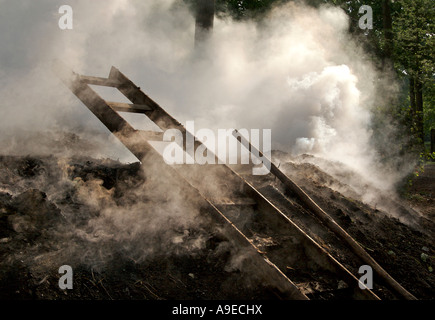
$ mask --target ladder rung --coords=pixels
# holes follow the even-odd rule
[[[91,85],[105,86],[110,87],[119,87],[121,83],[119,81],[105,78],[91,76],[87,76],[79,75],[79,80]]]
[[[150,107],[146,105],[136,104],[130,104],[126,103],[114,102],[106,101],[106,102],[110,107],[116,111],[123,112],[143,113],[146,111],[152,111],[154,110]]]
[[[226,198],[222,198],[220,199],[216,199],[213,201],[212,201],[215,205],[220,206],[253,206],[257,204],[253,199],[249,198],[238,198],[232,199]]]

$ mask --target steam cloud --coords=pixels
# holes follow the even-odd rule
[[[370,144],[370,109],[374,100],[373,81],[376,77],[376,73],[358,46],[347,34],[349,22],[344,12],[334,7],[310,8],[298,3],[275,8],[262,23],[236,22],[229,19],[216,19],[213,36],[200,52],[194,49],[194,18],[182,1],[166,0],[117,0],[95,1],[76,0],[69,2],[74,11],[74,29],[63,31],[58,28],[58,7],[64,3],[53,1],[14,1],[2,0],[0,18],[0,62],[0,105],[1,111],[0,126],[3,151],[7,153],[41,153],[40,141],[24,144],[31,134],[25,132],[47,131],[56,136],[58,131],[73,131],[100,148],[87,148],[86,155],[119,159],[123,161],[135,161],[134,157],[116,141],[91,113],[87,111],[51,72],[50,66],[53,59],[60,59],[80,73],[105,77],[112,65],[116,66],[180,122],[194,120],[197,128],[243,128],[272,129],[273,148],[298,154],[311,153],[323,158],[344,163],[358,173],[367,176],[375,187],[387,190],[398,180],[398,175],[381,175],[376,166],[376,156]],[[106,100],[120,100],[112,90],[98,90]]]

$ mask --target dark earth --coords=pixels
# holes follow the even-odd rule
[[[237,250],[212,221],[194,214],[192,219],[183,219],[183,212],[195,212],[194,207],[187,209],[194,200],[186,198],[176,187],[159,190],[153,175],[148,175],[147,167],[141,168],[139,163],[123,164],[116,161],[79,158],[0,156],[0,299],[118,300],[123,299],[155,300],[162,299],[278,299],[276,292],[256,279],[252,271],[246,272],[234,266]],[[330,186],[340,182],[313,164],[300,162],[281,164],[281,169],[292,178],[351,235],[404,287],[419,299],[433,300],[435,283],[434,266],[434,215],[435,165],[429,164],[422,175],[414,179],[405,199],[400,204],[390,199],[399,213],[392,215],[382,210],[364,203],[350,193],[334,191]],[[346,250],[339,241],[332,236],[310,228],[309,213],[300,207],[301,216],[293,216],[294,221],[348,268],[353,271],[358,267],[347,255]],[[261,182],[261,192],[275,200],[275,204],[286,213],[286,201],[276,195],[275,180],[266,176]],[[62,291],[58,285],[60,275],[58,270],[61,265],[70,265],[74,271],[74,289]],[[396,299],[381,286],[375,287],[374,292],[383,299]],[[175,207],[170,203],[178,197],[180,201]],[[311,296],[312,299],[325,299],[325,296]],[[173,218],[172,212],[180,212]],[[291,270],[286,274],[291,278]]]

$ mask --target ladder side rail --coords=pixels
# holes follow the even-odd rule
[[[128,149],[141,161],[146,157],[155,157],[160,156],[147,141],[140,143],[133,143],[135,134],[140,134],[140,132],[134,129],[93,90],[85,83],[72,71],[64,67],[59,67],[64,70],[60,70],[58,65],[54,70],[65,84],[90,110],[111,132],[115,134]],[[173,168],[163,163],[173,176],[177,177],[186,184],[189,189],[197,193],[200,198],[207,203],[206,207],[218,221],[223,222],[226,229],[237,243],[247,250],[254,258],[254,263],[258,268],[264,278],[272,282],[281,292],[285,298],[304,300],[308,300],[308,297],[300,291],[298,287],[275,265],[262,255],[252,242],[220,211],[211,203],[201,195],[201,193],[194,187]],[[147,148],[146,153],[139,148]]]
[[[394,279],[375,261],[371,255],[367,253],[361,245],[352,237],[306,193],[293,181],[278,168],[271,160],[266,160],[270,162],[271,168],[271,173],[277,177],[283,184],[287,192],[296,195],[308,209],[314,213],[328,228],[345,241],[345,242],[360,259],[372,267],[377,274],[383,279],[385,284],[396,293],[408,300],[416,300],[416,298],[404,288]],[[254,150],[259,156],[264,158],[264,154],[255,147],[241,135],[239,135],[239,142],[251,151]]]

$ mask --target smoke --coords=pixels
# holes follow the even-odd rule
[[[113,137],[53,74],[50,67],[53,59],[60,59],[81,74],[106,77],[113,64],[180,122],[194,120],[197,128],[239,128],[272,129],[272,147],[295,154],[310,153],[322,158],[341,162],[369,178],[376,187],[386,190],[397,180],[397,175],[383,175],[376,166],[377,157],[370,143],[370,109],[375,98],[373,82],[377,75],[360,48],[347,33],[349,22],[344,12],[337,8],[326,6],[316,9],[297,4],[276,7],[261,23],[251,21],[237,22],[230,19],[216,19],[212,36],[204,46],[194,50],[194,19],[183,1],[165,0],[116,0],[96,1],[74,0],[68,2],[74,11],[74,30],[60,30],[58,25],[60,1],[2,0],[0,4],[0,64],[0,128],[3,150],[9,154],[64,154],[72,143],[59,138],[59,132],[74,132],[88,147],[82,148],[80,143],[73,150],[76,155],[113,158],[128,162],[135,161],[134,157],[122,146]],[[97,238],[128,244],[128,239],[137,239],[172,222],[184,230],[195,221],[198,210],[194,204],[187,208],[185,198],[175,192],[167,193],[176,183],[168,177],[168,184],[150,183],[136,190],[137,194],[156,195],[154,204],[145,203],[134,208],[122,207],[113,202],[113,195],[102,187],[99,181],[83,183],[79,180],[65,183],[71,188],[79,188],[75,195],[90,208],[101,211],[78,236],[91,242]],[[105,99],[114,101],[118,99],[112,91],[99,91]],[[47,142],[35,136],[33,132],[45,132],[54,142]],[[201,239],[188,245],[195,247],[204,246]],[[139,248],[156,248],[143,242]]]
[[[273,148],[296,153],[312,153],[328,159],[338,160],[363,173],[372,167],[376,157],[370,144],[370,110],[374,97],[373,81],[376,77],[376,73],[362,52],[347,34],[349,22],[344,12],[334,7],[309,8],[300,4],[291,4],[275,8],[263,22],[236,22],[229,19],[216,19],[213,36],[200,52],[194,49],[194,19],[182,1],[89,1],[77,0],[70,3],[74,11],[74,30],[60,30],[57,24],[60,17],[57,4],[52,1],[24,1],[20,8],[14,1],[3,1],[1,25],[3,46],[1,50],[2,72],[1,106],[2,114],[0,125],[2,132],[70,130],[93,138],[98,131],[102,139],[100,156],[110,149],[109,133],[68,91],[51,73],[50,66],[53,59],[61,59],[79,73],[106,77],[112,64],[120,69],[179,121],[194,120],[198,128],[243,128],[272,129]],[[115,152],[122,161],[135,161],[132,156],[118,143]],[[101,95],[108,100],[120,99],[107,90]]]
[[[158,179],[136,167],[119,167],[118,163],[88,163],[81,158],[77,162],[49,157],[39,160],[17,158],[23,163],[17,162],[14,158],[2,160],[0,167],[0,196],[13,197],[7,201],[1,198],[0,205],[3,211],[6,206],[10,212],[6,215],[2,210],[2,222],[5,217],[14,233],[2,228],[3,239],[8,245],[8,249],[2,252],[3,267],[15,259],[23,261],[32,268],[47,268],[40,262],[48,259],[47,263],[61,265],[65,263],[90,266],[98,271],[104,270],[109,262],[117,257],[136,263],[146,262],[156,256],[168,257],[172,255],[194,254],[205,249],[206,243],[215,231],[211,231],[212,224],[204,215],[200,215],[200,208],[194,195],[183,189],[183,184],[168,173],[163,172]],[[110,188],[105,185],[107,178],[120,175],[119,180]],[[144,164],[149,169],[153,169],[154,161],[145,160]]]

